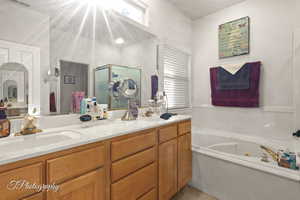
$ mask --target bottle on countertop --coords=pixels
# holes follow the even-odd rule
[[[97,104],[97,107],[99,118],[97,119],[102,120],[104,119],[104,113],[102,108],[100,104]]]
[[[108,119],[108,105],[106,104],[100,104],[101,110],[103,114],[103,119]]]
[[[92,110],[92,116],[93,120],[98,120],[99,118],[99,112],[98,108],[97,103],[96,101],[93,101]]]
[[[0,102],[0,108],[5,106],[3,99],[1,99]]]
[[[7,118],[6,111],[6,109],[2,107],[1,109],[0,107],[0,138],[6,137],[10,135],[10,130],[11,126],[10,122]]]

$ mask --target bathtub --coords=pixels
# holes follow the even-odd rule
[[[269,157],[270,163],[261,162],[261,157],[264,151],[259,147],[262,145],[269,147],[275,150],[280,149],[286,149],[289,143],[280,141],[268,141],[261,138],[252,137],[248,137],[238,134],[220,131],[205,129],[193,130],[192,138],[193,160],[193,177],[190,184],[194,187],[202,191],[214,196],[220,200],[296,200],[300,199],[300,172],[293,170],[280,167]]]

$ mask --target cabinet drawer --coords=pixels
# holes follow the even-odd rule
[[[0,200],[11,200],[20,199],[38,192],[39,191],[31,190],[27,189],[23,187],[21,188],[17,187],[22,183],[26,184],[27,183],[33,184],[42,185],[43,181],[43,167],[42,163],[37,163],[39,164],[36,164],[20,168],[3,173],[0,174]],[[19,181],[21,182],[16,182]]]
[[[155,145],[156,143],[156,131],[154,130],[148,133],[136,136],[130,138],[112,142],[111,147],[111,153],[112,161],[115,161],[120,159],[138,152],[151,147]]]
[[[173,125],[166,126],[159,129],[159,142],[162,143],[177,137],[177,124],[171,124]]]
[[[156,189],[155,189],[151,190],[151,191],[144,195],[140,198],[137,200],[157,200],[157,194]]]
[[[114,182],[123,177],[143,167],[152,163],[156,158],[155,153],[156,155],[156,151],[154,147],[150,149],[149,149],[129,157],[116,162],[112,164],[111,175],[112,182]]]
[[[94,148],[71,154],[47,161],[48,177],[48,183],[59,183],[64,181],[68,179],[85,173],[92,170],[100,167],[104,165],[105,161],[105,150],[104,146],[100,146]]]
[[[191,132],[191,120],[190,120],[183,122],[179,123],[178,128],[179,135],[183,135]]]
[[[157,168],[155,163],[152,164],[142,169],[123,179],[111,185],[111,200],[124,200],[124,197],[126,197],[126,200],[135,200],[142,196],[144,194],[145,194],[152,189],[154,189],[156,185]]]

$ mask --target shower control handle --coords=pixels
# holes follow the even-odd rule
[[[296,137],[300,138],[300,130],[296,131],[298,132],[293,133],[293,136]]]

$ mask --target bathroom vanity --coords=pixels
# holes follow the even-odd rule
[[[151,83],[151,76],[163,73],[160,60],[164,55],[158,51],[163,42],[146,26],[123,15],[112,12],[101,12],[97,9],[90,9],[90,1],[71,1],[61,14],[61,8],[58,3],[52,6],[40,6],[38,1],[30,1],[27,6],[18,1],[6,1],[0,5],[5,8],[0,14],[3,19],[9,19],[2,30],[19,30],[0,40],[0,98],[6,103],[1,106],[9,111],[8,116],[11,123],[10,130],[11,135],[0,140],[0,200],[168,200],[191,180],[192,159],[191,142],[191,116],[176,115],[169,120],[161,120],[159,116],[139,119],[135,121],[121,121],[121,116],[111,117],[107,120],[82,123],[79,120],[80,115],[91,114],[95,120],[106,118],[93,114],[105,113],[98,110],[97,103],[111,111],[124,114],[122,109],[131,107],[131,99],[135,112],[139,106],[143,109],[153,105],[148,102],[155,95],[152,89],[162,85],[163,78],[155,83]],[[44,131],[33,135],[13,137],[15,133],[24,134],[23,118],[27,114],[38,117],[38,127]],[[137,5],[123,1],[132,9],[140,8],[140,3]],[[89,106],[82,104],[82,98],[91,100]],[[48,187],[49,191],[36,189],[41,186]],[[123,120],[136,119],[129,114]],[[172,109],[189,107],[189,105],[168,108]],[[26,130],[35,130],[35,128],[25,126]],[[126,91],[122,91],[125,87],[121,83],[128,86]],[[162,114],[168,110],[159,109]],[[84,9],[94,12],[89,14]],[[27,31],[32,29],[34,34]],[[162,92],[164,88],[157,88]]]
[[[71,200],[91,200],[168,200],[189,182],[192,175],[191,124],[190,116],[177,116],[167,121],[157,119],[132,122],[115,122],[114,124],[100,125],[84,129],[77,126],[65,128],[63,130],[76,130],[81,136],[75,137],[68,143],[61,143],[51,146],[44,147],[35,145],[33,150],[28,150],[28,154],[22,153],[8,154],[0,153],[0,200]],[[58,190],[41,191],[30,189],[19,188],[15,181],[24,181],[41,185],[54,185],[59,186]],[[31,135],[22,142],[33,142],[38,139]],[[41,134],[50,135],[55,133],[39,133]],[[116,128],[108,130],[108,126]],[[23,160],[22,156],[28,159]]]

